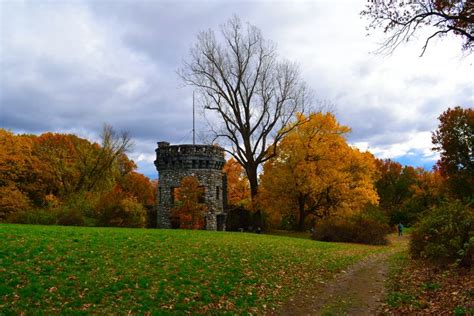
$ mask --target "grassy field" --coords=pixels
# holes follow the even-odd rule
[[[155,314],[218,311],[236,313],[263,313],[276,307],[309,282],[319,282],[360,259],[373,253],[385,251],[387,247],[326,243],[296,238],[240,233],[196,231],[65,227],[56,226],[0,225],[0,314],[38,313],[42,311],[48,314],[62,312],[77,314],[100,313],[151,312]]]

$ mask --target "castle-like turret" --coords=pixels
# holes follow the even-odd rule
[[[170,212],[174,205],[174,189],[179,187],[182,179],[187,176],[193,176],[197,178],[200,184],[204,189],[204,202],[209,206],[209,212],[205,215],[206,229],[211,230],[225,230],[225,218],[224,209],[226,194],[226,182],[222,172],[225,161],[224,149],[220,147],[211,145],[171,145],[167,142],[158,142],[158,147],[156,150],[156,156],[155,165],[159,173],[157,224],[157,228],[171,228],[171,223]]]

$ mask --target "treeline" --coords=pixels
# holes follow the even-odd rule
[[[20,223],[99,226],[143,227],[150,225],[152,210],[155,203],[155,188],[149,179],[135,171],[138,166],[126,156],[132,145],[130,138],[126,133],[119,134],[106,124],[103,129],[100,145],[71,134],[45,133],[39,136],[31,135],[17,135],[0,128],[0,221]]]

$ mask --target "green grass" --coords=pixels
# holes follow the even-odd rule
[[[171,230],[121,229],[22,225],[0,225],[0,314],[18,314],[23,312],[36,314],[40,311],[48,314],[61,312],[70,314],[148,312],[155,314],[219,312],[261,314],[268,310],[276,307],[299,289],[316,280],[326,278],[369,254],[385,250],[384,247],[328,243],[285,237],[241,233]]]
[[[265,234],[270,235],[276,236],[280,236],[296,238],[307,239],[311,239],[311,234],[308,232],[287,231],[283,230],[270,230],[272,231],[265,232]]]

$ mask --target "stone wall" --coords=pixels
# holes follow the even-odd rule
[[[166,142],[159,142],[156,151],[157,157],[155,165],[159,173],[157,222],[157,228],[171,228],[170,212],[173,207],[173,201],[172,192],[173,188],[179,187],[182,179],[187,176],[194,176],[204,188],[205,192],[204,196],[205,202],[209,207],[209,211],[206,215],[206,229],[211,230],[217,230],[217,216],[225,216],[224,212],[224,208],[226,192],[222,169],[225,163],[224,150],[220,147],[209,145],[170,145]]]

